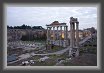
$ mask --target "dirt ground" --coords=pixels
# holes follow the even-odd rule
[[[75,64],[79,66],[79,65],[82,66],[97,66],[97,55],[95,54],[83,54],[83,55],[75,58],[70,61],[72,64]]]

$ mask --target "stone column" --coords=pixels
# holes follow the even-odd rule
[[[58,27],[60,26],[57,26],[57,35],[56,36],[58,41],[58,32],[59,34]]]
[[[66,40],[66,26],[64,26],[64,40]]]
[[[78,25],[79,27],[79,22],[76,22],[76,46],[77,50],[76,53],[76,57],[79,56],[79,29]]]
[[[61,36],[60,37],[60,41],[62,47],[62,26],[60,26]]]
[[[72,28],[71,32],[71,36],[72,48],[74,47],[74,38],[75,40],[74,31],[74,23],[73,23],[71,28]]]
[[[58,37],[59,40],[58,41],[60,47],[60,28],[59,26]]]
[[[53,27],[49,27],[49,39],[50,43],[49,41],[50,44],[52,39],[51,38],[51,28]]]
[[[67,43],[68,39],[66,38],[68,37],[67,33],[68,35],[67,30],[67,26],[64,26],[64,36],[65,44],[67,47]]]
[[[69,57],[70,57],[72,52],[71,51],[73,47],[73,43],[71,42],[73,42],[72,37],[72,23],[70,21],[70,44],[69,53]]]
[[[64,26],[64,41],[63,39],[64,43],[64,46],[66,46],[66,26]]]
[[[75,22],[73,25],[73,49],[75,46]]]
[[[72,28],[72,23],[70,23],[70,47],[73,48],[73,37],[72,39],[73,35],[72,37],[73,30],[72,32],[73,26]]]
[[[66,46],[69,45],[68,40],[68,26],[66,26]]]
[[[79,22],[77,22],[76,25],[76,47],[79,47]]]
[[[54,31],[55,27],[53,27],[53,43],[54,45],[55,35]]]

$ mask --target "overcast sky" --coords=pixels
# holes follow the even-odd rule
[[[88,27],[93,27],[97,28],[97,8],[95,7],[7,7],[7,15],[6,17],[7,25],[12,26],[19,26],[23,24],[29,25],[32,26],[41,26],[45,28],[46,28],[46,24],[49,24],[53,22],[54,21],[59,21],[61,23],[65,22],[69,26],[68,28],[70,29],[70,23],[69,25],[70,17],[73,17],[78,18],[79,24],[79,29],[90,28]]]

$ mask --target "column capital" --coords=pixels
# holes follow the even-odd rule
[[[59,27],[62,28],[62,26]]]
[[[48,29],[50,27],[47,27],[47,31]]]
[[[52,27],[49,27],[50,31]]]
[[[70,22],[70,26],[71,25],[75,24],[75,22]]]
[[[76,24],[79,24],[79,22],[76,22]]]
[[[67,28],[69,26],[64,26]]]
[[[58,31],[59,26],[56,26],[57,28]]]
[[[55,28],[55,26],[52,27]]]

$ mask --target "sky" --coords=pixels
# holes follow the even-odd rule
[[[59,21],[61,23],[67,23],[69,30],[70,28],[70,23],[69,25],[70,17],[78,18],[79,24],[79,29],[83,29],[87,28],[94,27],[97,29],[97,8],[95,7],[7,7],[6,17],[7,25],[12,26],[20,26],[24,24],[31,26],[43,26],[41,27],[46,28],[46,24],[50,24],[55,21]]]

